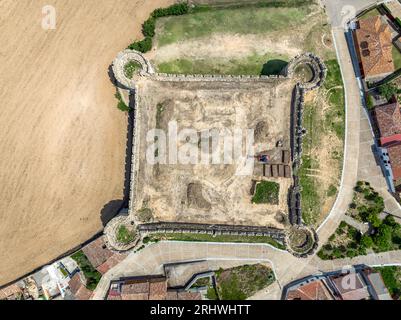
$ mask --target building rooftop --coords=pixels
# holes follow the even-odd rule
[[[386,137],[390,137],[394,135],[401,134],[401,115],[400,108],[397,102],[393,103],[387,104],[375,107],[374,111],[377,125],[379,132],[381,141]],[[388,140],[383,140],[384,142]]]
[[[393,180],[397,180],[401,178],[401,142],[396,142],[386,146],[386,147],[390,161],[390,163],[393,175]]]
[[[94,268],[98,267],[107,261],[113,254],[113,252],[107,248],[105,243],[104,241],[104,237],[102,236],[86,245],[82,250]]]
[[[388,25],[382,22],[380,15],[359,20],[359,27],[355,32],[357,42],[356,45],[358,53],[362,66],[365,78],[378,76],[394,72],[394,66],[392,54],[392,44],[391,31]]]
[[[343,274],[336,276],[331,276],[329,277],[339,294],[342,300],[365,300],[370,299],[370,295],[367,287],[364,283],[360,277],[359,273],[353,273],[349,274]]]
[[[80,273],[76,273],[70,280],[69,283],[69,287],[72,294],[76,300],[87,300],[91,297],[92,293],[83,283],[79,274]]]
[[[333,298],[326,286],[322,280],[317,280],[310,283],[301,286],[295,289],[288,292],[287,296],[287,300],[333,300]]]

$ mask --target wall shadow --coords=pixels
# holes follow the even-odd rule
[[[263,75],[277,75],[281,74],[282,70],[287,66],[288,62],[278,59],[272,59],[265,63],[263,66],[260,74]]]

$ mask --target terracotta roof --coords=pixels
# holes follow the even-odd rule
[[[109,270],[115,266],[123,260],[129,255],[127,254],[113,253],[113,255],[102,264],[97,267],[96,269],[102,274],[104,274]]]
[[[401,144],[400,142],[396,142],[396,143],[386,146],[389,155],[390,163],[393,175],[393,180],[397,180],[401,178]]]
[[[400,108],[397,102],[393,103],[375,107],[374,111],[376,119],[377,126],[379,130],[380,138],[390,137],[391,135],[401,134],[401,115]]]
[[[3,300],[9,297],[17,294],[22,293],[22,291],[20,287],[16,284],[13,284],[0,290],[0,300]]]
[[[365,285],[360,278],[359,274],[355,273],[351,275],[346,275],[334,276],[330,277],[333,283],[340,294],[343,300],[358,300],[369,299],[370,295]],[[353,276],[353,278],[348,278]],[[351,282],[352,279],[352,284]]]
[[[301,286],[294,290],[289,291],[287,295],[287,300],[333,300],[333,298],[323,282],[319,280],[317,280],[310,283]]]
[[[79,273],[76,273],[71,279],[69,282],[70,291],[74,296],[76,300],[89,300],[93,292],[86,288],[86,287],[82,282]]]
[[[113,252],[107,248],[104,241],[104,237],[102,236],[91,242],[82,249],[82,250],[94,268],[96,268],[102,264],[113,255]]]
[[[160,280],[156,281],[152,281],[150,282],[149,291],[149,300],[164,300],[166,299],[167,291],[167,281],[165,280]]]
[[[394,65],[392,55],[392,45],[391,32],[389,26],[381,21],[380,15],[359,20],[359,27],[355,32],[357,43],[358,54],[361,61],[365,77],[370,77],[380,75],[386,73],[390,73],[394,71]]]

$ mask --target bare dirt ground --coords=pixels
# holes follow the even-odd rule
[[[254,82],[231,83],[225,82],[158,82],[151,80],[141,80],[138,93],[140,118],[139,169],[137,180],[136,211],[145,207],[152,210],[155,221],[170,221],[275,226],[282,229],[285,223],[282,219],[288,214],[287,195],[292,179],[278,178],[267,178],[280,184],[279,205],[252,204],[251,199],[252,180],[261,178],[253,176],[253,172],[244,176],[235,174],[239,163],[218,165],[190,164],[163,164],[153,165],[146,160],[146,153],[153,140],[146,141],[148,129],[158,128],[166,132],[170,121],[177,121],[179,131],[185,128],[192,128],[199,133],[210,129],[226,130],[255,128],[259,122],[265,122],[264,139],[256,144],[256,152],[264,150],[275,150],[277,141],[282,139],[284,148],[290,149],[290,113],[291,93],[295,84],[288,80],[282,80],[278,83]],[[194,143],[199,147],[199,138]],[[158,108],[162,108],[162,112],[157,112]],[[244,149],[242,156],[246,156]]]
[[[89,238],[102,229],[101,212],[108,213],[116,210],[120,203],[123,196],[127,123],[127,116],[116,108],[115,90],[108,77],[108,67],[118,51],[126,47],[133,38],[140,36],[141,24],[153,9],[171,4],[173,0],[84,0],[56,0],[51,2],[57,11],[57,30],[44,31],[41,27],[43,0],[1,0],[0,5],[1,44],[0,49],[0,99],[1,103],[0,124],[0,189],[0,286],[44,264]]]

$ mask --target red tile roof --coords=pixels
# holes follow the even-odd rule
[[[104,237],[102,236],[86,245],[82,250],[94,268],[96,268],[102,264],[113,255],[113,252],[107,248],[104,241]]]
[[[391,32],[389,26],[381,21],[380,15],[359,20],[359,27],[355,32],[357,43],[356,48],[357,46],[358,55],[361,61],[362,67],[365,77],[372,77],[387,73],[391,73],[394,72],[394,65],[392,55],[392,45]]]
[[[386,146],[389,155],[390,163],[393,175],[393,180],[397,180],[401,178],[401,142],[397,142]]]
[[[382,138],[390,137],[394,135],[401,134],[401,115],[400,108],[397,102],[393,103],[375,107],[374,111],[377,125],[381,139]]]
[[[86,287],[82,282],[79,273],[77,273],[70,279],[69,284],[70,289],[76,300],[89,300],[93,292],[86,288]]]
[[[333,300],[333,298],[323,282],[319,280],[317,280],[310,283],[301,286],[294,290],[289,291],[287,295],[287,300]]]

